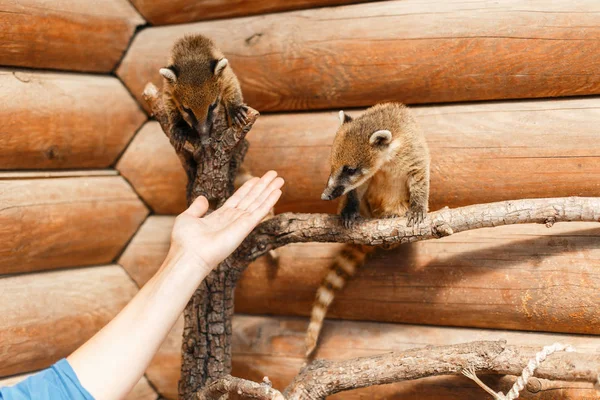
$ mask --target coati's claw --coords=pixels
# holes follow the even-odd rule
[[[354,224],[358,219],[360,215],[359,213],[346,213],[342,211],[341,215],[342,221],[343,224],[346,229],[348,229],[352,228]]]
[[[240,106],[232,106],[228,108],[227,112],[233,124],[237,125],[238,127],[242,127],[247,124],[247,112],[248,108],[245,104]]]
[[[388,219],[392,219],[400,217],[400,215],[396,214],[388,214],[383,217],[383,218]]]
[[[425,211],[421,209],[416,209],[418,210],[409,210],[406,212],[407,224],[408,227],[413,227],[411,226],[417,225],[423,222],[425,217]]]
[[[183,148],[185,144],[186,140],[186,133],[183,131],[179,129],[173,129],[171,132],[171,140],[172,144],[176,151],[181,151]]]

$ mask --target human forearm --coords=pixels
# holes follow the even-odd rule
[[[203,217],[208,208],[208,201],[202,197],[195,200],[186,211],[177,217],[173,228],[171,249],[161,268],[114,320],[70,356],[68,360],[83,386],[98,400],[110,400],[123,398],[143,374],[152,358],[201,282],[215,266],[227,257],[265,216],[278,200],[283,180],[272,171],[265,174],[261,179],[255,178],[249,180],[220,208],[207,216]]]
[[[138,293],[132,300],[106,327],[70,356],[68,360],[84,387],[98,400],[122,399],[141,377],[154,355],[181,313],[192,294],[210,270],[203,262],[181,251],[172,248],[161,268],[155,275]]]

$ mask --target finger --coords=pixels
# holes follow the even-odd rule
[[[248,194],[259,181],[260,179],[257,177],[253,177],[247,181],[224,203],[224,206],[232,208],[237,207],[240,202],[244,197],[248,195]]]
[[[268,186],[277,176],[277,173],[274,171],[267,171],[260,179],[252,188],[250,192],[240,201],[237,207],[243,210],[248,210],[248,209]]]
[[[251,214],[255,225],[259,223],[270,211],[277,202],[282,194],[282,190],[278,189],[270,193],[266,200]]]
[[[283,178],[279,177],[273,180],[254,202],[248,209],[247,211],[251,213],[258,209],[273,191],[280,189],[283,186],[284,182]]]
[[[202,217],[208,209],[209,205],[208,200],[203,196],[198,196],[194,201],[184,212],[184,213],[192,216],[198,218]]]

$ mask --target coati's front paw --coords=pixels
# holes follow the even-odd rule
[[[242,104],[235,106],[229,106],[227,109],[227,113],[229,118],[231,122],[239,127],[243,127],[247,122],[247,118],[248,106]]]
[[[187,135],[183,131],[178,129],[175,129],[171,131],[171,143],[177,152],[181,151],[184,147],[185,143],[187,139]]]
[[[409,226],[417,225],[424,221],[426,215],[426,211],[422,208],[410,208],[406,213],[407,222],[407,226],[411,227]]]
[[[345,228],[349,229],[353,227],[354,223],[359,219],[360,215],[359,213],[355,212],[349,212],[342,210],[341,214],[342,222]]]
[[[387,214],[382,216],[383,219],[392,219],[400,217],[400,215],[396,214]]]

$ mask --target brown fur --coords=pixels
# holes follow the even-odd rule
[[[194,137],[208,135],[213,122],[216,109],[220,104],[224,107],[230,123],[244,124],[246,120],[246,114],[247,108],[244,103],[238,79],[221,52],[210,39],[201,35],[190,35],[177,40],[172,49],[168,66],[160,71],[164,78],[163,97],[165,108],[169,118],[171,143],[186,160],[188,180],[188,196],[190,196],[191,186],[195,178],[196,169],[192,156],[181,151],[187,139]],[[228,64],[217,72],[216,67],[223,59]],[[166,70],[168,77],[163,74]]]
[[[165,79],[164,95],[172,109],[174,106],[191,127],[193,117],[201,124],[209,120],[209,107],[220,102],[225,108],[231,120],[235,118],[239,108],[244,107],[243,98],[238,79],[230,66],[226,66],[218,75],[214,74],[215,65],[225,57],[210,39],[201,35],[190,35],[179,39],[173,47],[168,68],[174,71],[178,79],[173,83]],[[191,110],[193,115],[189,115],[186,109]]]
[[[409,225],[421,222],[428,210],[429,182],[429,170],[430,164],[428,147],[424,137],[408,108],[398,102],[375,105],[355,120],[342,113],[345,121],[339,128],[334,139],[330,158],[331,172],[330,179],[323,195],[323,199],[332,199],[346,193],[340,204],[340,212],[346,225],[350,226],[357,217],[388,218],[406,215]],[[359,267],[363,265],[365,258],[374,248],[365,246],[347,245],[333,262],[326,277],[317,292],[306,339],[307,357],[312,353],[316,345],[326,312],[334,297],[336,290],[340,290]],[[385,130],[390,133],[382,133],[382,140],[370,143],[373,133]],[[337,273],[342,265],[346,273],[342,274]],[[331,274],[336,274],[340,279]]]

